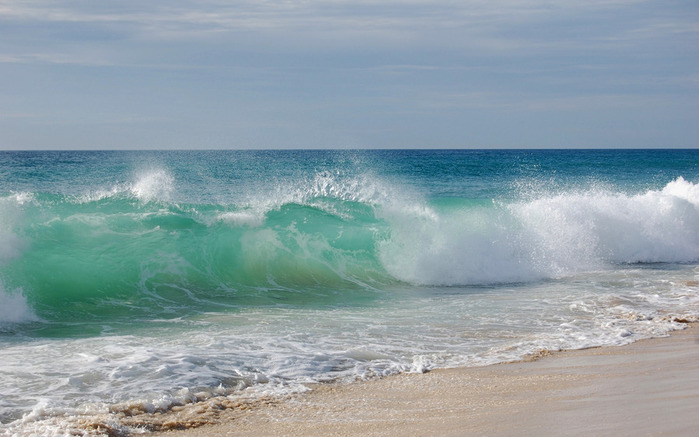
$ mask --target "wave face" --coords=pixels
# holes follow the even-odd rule
[[[26,249],[5,264],[4,277],[13,284],[22,284],[38,307],[45,309],[47,317],[69,318],[125,316],[160,317],[181,315],[192,310],[206,311],[221,306],[244,306],[311,301],[315,293],[323,294],[325,288],[339,289],[363,287],[392,281],[378,262],[373,247],[378,223],[365,204],[346,205],[329,200],[323,202],[327,208],[343,208],[351,218],[330,213],[318,206],[288,203],[260,214],[216,205],[175,205],[159,202],[142,204],[140,200],[117,196],[79,203],[61,196],[36,196],[25,212],[25,225],[10,239]]]
[[[699,185],[679,175],[653,189],[663,166],[646,168],[646,177],[618,171],[596,174],[601,157],[592,152],[564,161],[556,153],[520,155],[495,156],[481,153],[415,152],[350,153],[328,152],[311,155],[282,153],[202,154],[193,156],[187,154],[139,155],[99,153],[25,156],[14,182],[17,187],[0,198],[0,278],[3,282],[3,321],[58,320],[110,320],[180,316],[201,312],[264,305],[320,305],[371,300],[380,289],[401,284],[449,286],[525,282],[559,277],[615,264],[679,262],[696,262],[699,258]],[[687,177],[696,177],[696,162],[682,168]],[[586,160],[587,171],[581,171],[579,160]]]

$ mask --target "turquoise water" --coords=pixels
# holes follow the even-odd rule
[[[0,434],[83,432],[75,418],[117,421],[113,405],[140,405],[144,411],[168,410],[172,405],[191,401],[193,391],[231,397],[244,393],[281,393],[302,389],[304,382],[340,380],[457,365],[480,365],[518,358],[538,350],[621,344],[679,328],[678,319],[695,320],[699,314],[699,152],[694,150],[484,151],[385,151],[0,152]]]

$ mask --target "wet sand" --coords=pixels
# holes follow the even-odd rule
[[[396,436],[400,435],[451,436],[474,435],[615,435],[696,435],[699,424],[699,326],[695,324],[666,338],[643,340],[626,346],[559,352],[532,361],[509,363],[485,367],[437,370],[424,374],[407,374],[344,385],[321,385],[307,393],[246,409],[234,408],[220,412],[220,423],[182,431],[173,431],[153,434],[168,437],[219,436]]]

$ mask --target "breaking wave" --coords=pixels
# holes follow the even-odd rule
[[[290,303],[323,302],[333,298],[333,290],[345,290],[344,300],[354,293],[360,301],[368,291],[391,284],[458,285],[524,282],[567,275],[615,264],[698,261],[699,257],[699,187],[680,177],[661,189],[634,194],[598,189],[521,195],[522,200],[478,202],[469,199],[429,200],[369,176],[349,178],[326,172],[239,204],[195,204],[170,201],[177,184],[167,171],[158,170],[148,173],[126,188],[89,199],[53,194],[32,193],[31,200],[15,195],[3,198],[4,227],[0,231],[2,242],[3,281],[11,288],[25,290],[26,298],[4,293],[3,298],[13,306],[33,304],[59,318],[76,317],[75,302],[81,302],[80,316],[112,315],[177,316],[189,311],[204,311],[221,306],[242,306],[284,302]]]

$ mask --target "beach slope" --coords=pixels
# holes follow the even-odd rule
[[[676,332],[668,338],[644,340],[625,346],[560,352],[534,360],[483,367],[438,370],[425,374],[403,374],[374,381],[320,386],[309,392],[284,401],[242,411],[233,409],[226,412],[221,423],[184,431],[172,431],[159,434],[168,436],[239,435],[243,436],[280,435],[326,436],[331,435],[391,436],[396,435],[640,435],[693,435],[699,424],[699,329],[696,324],[685,330]]]

